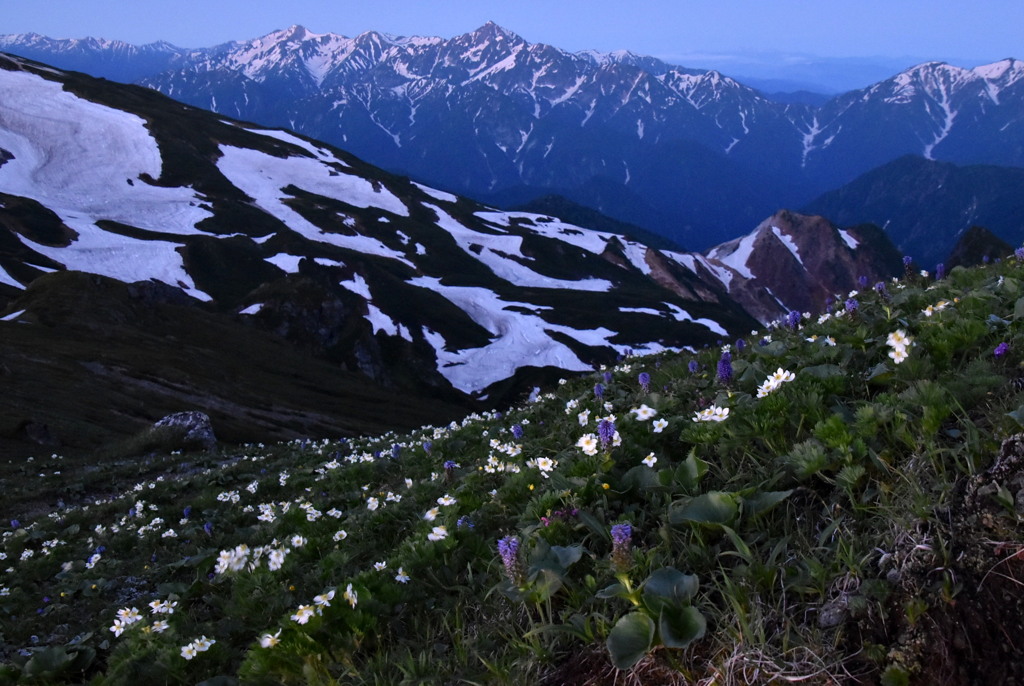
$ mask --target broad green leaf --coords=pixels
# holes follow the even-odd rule
[[[1019,426],[1024,427],[1024,405],[1021,405],[1015,411],[1010,412],[1005,415],[1016,421]]]
[[[27,662],[23,669],[23,676],[30,677],[36,677],[46,675],[53,675],[58,673],[71,662],[72,658],[62,646],[52,646],[34,654]]]
[[[1024,318],[1024,297],[1017,299],[1014,308],[1013,319],[1018,320]]]
[[[703,494],[690,499],[672,508],[669,513],[669,520],[671,524],[676,525],[688,523],[720,525],[721,524],[731,524],[735,519],[739,510],[739,497],[732,493],[715,491]]]
[[[882,362],[871,368],[866,377],[867,381],[878,384],[887,383],[892,377],[893,371],[886,363]]]
[[[609,634],[606,644],[614,666],[621,670],[628,670],[647,654],[651,648],[655,633],[655,625],[652,619],[642,612],[634,612],[620,618],[616,623]]]
[[[672,567],[664,567],[653,572],[644,582],[642,595],[645,604],[654,613],[658,613],[667,608],[680,607],[685,606],[696,592],[699,584],[697,576],[685,574]]]
[[[589,529],[594,533],[606,540],[610,540],[609,527],[600,521],[592,514],[581,509],[578,513],[579,520]]]
[[[604,588],[596,592],[596,598],[607,599],[618,597],[621,598],[626,598],[628,595],[626,588],[622,583],[615,583]]]
[[[755,517],[760,515],[768,511],[780,503],[791,495],[793,491],[791,489],[783,491],[767,491],[759,492],[748,498],[743,498],[743,511],[746,516]]]
[[[703,637],[706,631],[706,619],[698,609],[691,606],[685,606],[678,608],[667,608],[662,611],[659,620],[659,628],[662,642],[666,647],[679,649],[687,647],[690,643]]]
[[[579,544],[567,547],[559,546],[551,546],[551,552],[557,562],[563,570],[567,570],[572,565],[581,559],[582,555],[582,545]]]
[[[644,491],[660,487],[660,483],[657,473],[645,465],[639,465],[630,469],[623,475],[622,482],[628,488],[640,491]]]
[[[691,450],[686,459],[681,462],[675,473],[675,480],[688,490],[695,490],[698,486],[701,479],[708,469],[708,464],[696,456],[695,450]]]
[[[820,379],[825,379],[844,376],[845,372],[838,365],[832,364],[822,364],[804,368],[800,370],[800,374]]]

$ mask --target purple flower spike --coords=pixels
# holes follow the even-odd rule
[[[601,383],[597,383],[594,387],[594,394],[597,399],[603,398],[604,388]]]
[[[627,572],[631,563],[631,547],[632,527],[628,522],[611,526],[612,550],[612,566],[619,572]]]
[[[993,351],[994,356],[998,358],[1004,356],[1008,352],[1010,345],[1006,342],[1001,342]]]
[[[649,392],[651,379],[649,373],[645,372],[641,372],[638,377],[638,381],[644,393]]]
[[[731,382],[733,375],[733,371],[731,363],[731,353],[727,352],[723,352],[717,366],[717,377],[720,382],[724,384],[727,384]]]
[[[597,430],[599,438],[603,447],[607,447],[612,441],[616,432],[615,424],[607,419],[603,419],[599,422]]]
[[[845,311],[852,314],[856,312],[859,306],[858,300],[851,298],[846,300],[844,305]]]
[[[498,541],[498,551],[510,581],[517,585],[522,585],[525,576],[522,563],[519,557],[520,542],[518,538],[513,536],[506,536]]]
[[[944,279],[946,274],[946,268],[944,263],[937,263],[935,271],[935,279],[940,280]]]
[[[510,428],[514,438],[518,440],[523,438],[524,432],[523,427],[519,424],[515,424]]]
[[[696,360],[691,360],[688,365],[688,369],[691,374],[696,374],[699,370],[699,365]]]

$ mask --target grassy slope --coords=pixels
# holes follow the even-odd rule
[[[1024,352],[1024,267],[1014,258],[985,268],[954,271],[940,283],[919,276],[857,295],[855,312],[756,337],[733,349],[732,381],[715,378],[719,352],[629,360],[605,374],[574,381],[508,414],[473,415],[460,424],[352,441],[244,446],[215,455],[181,456],[178,466],[114,499],[12,526],[2,536],[9,571],[0,584],[6,675],[31,684],[95,677],[97,683],[235,683],[602,683],[762,683],[783,679],[814,683],[1004,683],[1023,674],[1022,624],[1024,439],[1009,439],[1024,423],[1018,380]],[[587,456],[576,442],[611,414],[621,443]],[[913,338],[906,359],[896,365],[889,336],[899,330]],[[757,399],[758,386],[780,367],[796,377]],[[503,565],[495,544],[508,535],[519,541],[518,557]],[[730,410],[722,422],[694,422],[694,414],[713,405]],[[609,527],[629,522],[630,542],[614,545]],[[115,637],[117,611],[143,615]],[[7,467],[47,473],[60,465],[55,460]],[[152,614],[147,603],[178,602],[173,614]],[[651,375],[649,390],[640,386],[640,371]]]

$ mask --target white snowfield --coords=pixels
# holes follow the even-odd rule
[[[195,225],[212,216],[207,199],[190,187],[158,187],[142,180],[161,178],[162,162],[159,146],[139,116],[82,99],[62,89],[61,84],[26,72],[0,71],[0,147],[14,157],[0,165],[0,191],[33,199],[51,210],[76,233],[69,246],[45,245],[22,236],[23,245],[73,270],[99,274],[128,283],[153,279],[178,287],[199,300],[211,300],[185,271],[181,236],[211,235]],[[555,367],[574,373],[593,368],[556,337],[566,336],[588,347],[643,354],[669,349],[657,342],[612,343],[619,333],[598,324],[591,330],[552,324],[537,314],[550,306],[504,299],[487,288],[442,284],[441,278],[458,280],[458,275],[426,274],[412,261],[428,250],[399,230],[397,219],[410,216],[408,204],[383,185],[355,175],[334,153],[283,130],[246,129],[298,147],[293,156],[277,157],[261,151],[221,144],[217,169],[258,207],[310,241],[400,262],[421,273],[406,283],[433,291],[453,303],[492,336],[485,346],[453,351],[441,333],[394,319],[358,271],[340,285],[365,299],[366,315],[374,334],[424,340],[435,350],[438,370],[456,389],[475,394],[527,367]],[[531,234],[566,244],[582,256],[601,255],[615,242],[634,269],[649,277],[648,247],[613,234],[583,229],[542,215],[483,211],[475,214],[486,226],[472,229],[441,207],[459,201],[456,196],[416,184],[435,203],[424,203],[437,217],[436,225],[452,236],[456,245],[512,287],[599,293],[611,292],[616,284],[604,278],[565,279],[548,276],[530,266],[539,262],[524,252],[524,238]],[[391,248],[375,236],[324,231],[288,206],[288,186],[380,213],[375,230],[398,236],[406,250]],[[715,333],[726,333],[716,321],[693,318],[678,306],[661,302],[653,308],[634,308],[634,312],[702,324]],[[286,273],[295,274],[306,255],[279,252],[264,259]],[[98,227],[105,220],[160,234],[149,241],[125,236]],[[0,267],[0,283],[21,288],[25,287]],[[326,266],[345,266],[337,260],[317,256],[313,261]],[[262,303],[239,310],[244,315],[258,314]],[[355,230],[356,217],[338,217]],[[251,238],[260,245],[273,236]]]
[[[100,229],[95,222],[106,219],[152,231],[183,235],[204,233],[194,225],[211,214],[200,206],[203,201],[192,189],[155,187],[139,179],[143,173],[155,179],[161,176],[161,159],[157,145],[138,116],[81,99],[63,90],[60,84],[29,73],[0,70],[0,146],[15,157],[0,167],[0,191],[33,199],[53,210],[78,236],[69,248],[42,246],[25,240],[26,245],[70,268],[100,274],[127,282],[156,278],[181,287],[197,298],[210,299],[196,288],[172,242],[141,240],[124,237]]]

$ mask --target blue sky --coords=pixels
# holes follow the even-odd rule
[[[783,59],[799,60],[801,54],[833,58],[868,58],[906,66],[929,58],[970,66],[1011,56],[1024,59],[1024,3],[1019,0],[814,0],[657,0],[633,3],[613,0],[159,0],[0,0],[0,33],[35,32],[57,38],[94,36],[143,43],[163,39],[182,47],[204,47],[231,40],[252,38],[298,23],[311,30],[353,36],[370,29],[398,35],[434,35],[448,38],[472,30],[491,19],[532,42],[548,43],[570,51],[627,49],[688,66],[718,66],[738,57],[749,62],[772,62],[783,70]]]

